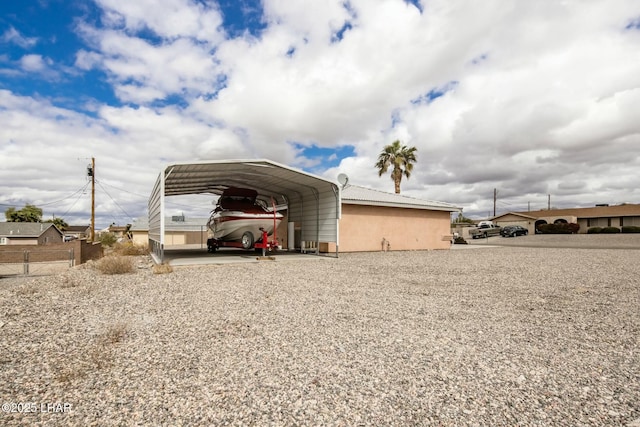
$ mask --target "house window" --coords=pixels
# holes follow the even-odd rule
[[[623,217],[620,217],[619,219],[620,227],[623,227],[624,225]]]
[[[610,227],[611,227],[611,218],[607,218],[607,226]]]
[[[6,245],[8,244],[7,239],[6,237],[0,237],[0,245]]]

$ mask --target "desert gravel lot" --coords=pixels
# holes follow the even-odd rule
[[[340,258],[176,268],[172,274],[153,275],[144,256],[135,275],[103,276],[89,266],[48,277],[0,280],[0,403],[9,411],[28,408],[32,413],[0,412],[0,425],[285,425],[640,426],[640,244],[626,249],[583,249],[554,247],[471,247],[466,250],[344,254]]]

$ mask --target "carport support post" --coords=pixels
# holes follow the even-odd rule
[[[336,250],[335,254],[337,259],[339,256],[339,221],[340,220],[336,219]]]
[[[288,250],[290,251],[294,251],[295,249],[295,223],[291,221],[289,222],[288,223],[288,229],[287,234],[288,240]]]

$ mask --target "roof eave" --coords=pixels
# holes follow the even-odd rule
[[[382,207],[401,208],[415,209],[426,210],[434,210],[439,211],[454,212],[461,211],[463,208],[452,206],[443,206],[423,205],[409,204],[399,203],[381,202],[375,201],[355,200],[342,198],[342,203],[345,204],[359,205],[374,206]]]

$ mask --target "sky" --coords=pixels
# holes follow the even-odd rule
[[[160,171],[172,163],[230,159],[268,159],[336,181],[339,172],[349,175],[349,183],[394,192],[389,174],[379,177],[374,165],[384,146],[396,140],[417,148],[417,160],[411,177],[402,181],[402,195],[456,204],[467,217],[479,219],[493,215],[495,189],[497,213],[601,204],[640,203],[640,3],[636,0],[542,0],[532,1],[392,0],[218,0],[26,0],[0,2],[0,210],[32,204],[44,209],[43,219],[62,217],[68,224],[89,224],[92,192],[85,167],[96,158],[96,226],[123,225],[147,214],[147,200]],[[212,208],[212,195],[167,200],[167,214],[206,218]]]

